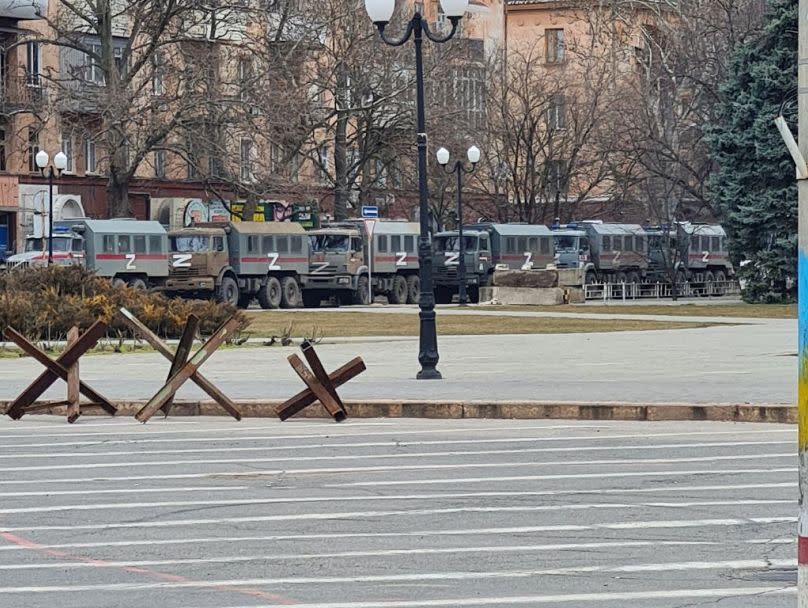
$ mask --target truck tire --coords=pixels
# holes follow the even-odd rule
[[[318,292],[304,291],[303,290],[302,295],[303,306],[306,308],[319,308],[321,304],[322,298]]]
[[[236,307],[240,296],[237,282],[231,276],[224,276],[216,292],[216,298],[219,302]]]
[[[407,302],[409,304],[416,304],[418,303],[420,288],[420,278],[417,274],[413,274],[408,276],[406,280],[407,284],[408,291]]]
[[[126,286],[128,284],[124,280],[118,277],[117,277],[112,280],[112,287],[115,288],[121,288]]]
[[[281,302],[281,285],[277,278],[273,277],[269,277],[265,285],[260,288],[257,294],[258,302],[262,309],[279,309]]]
[[[360,276],[357,281],[357,288],[354,293],[353,300],[355,304],[362,305],[366,305],[370,304],[368,289],[369,285],[368,278],[365,276]]]
[[[301,307],[301,290],[298,281],[292,277],[285,277],[281,279],[281,307],[286,309],[297,308]]]
[[[467,294],[468,302],[474,304],[478,304],[480,301],[480,293],[479,286],[475,285],[467,287]]]
[[[436,304],[450,304],[452,301],[452,293],[448,287],[443,286],[439,286],[435,288],[435,298]]]
[[[708,270],[704,275],[704,295],[709,296],[714,294],[715,286],[715,276],[713,272]]]
[[[715,273],[715,280],[717,284],[714,291],[715,295],[720,296],[725,296],[725,285],[723,285],[727,279],[725,272],[721,270],[717,270]]]
[[[586,272],[585,277],[585,283],[586,285],[590,285],[597,284],[598,280],[598,278],[595,272],[590,270]]]
[[[141,278],[134,278],[129,280],[128,284],[131,288],[139,290],[143,290],[145,291],[148,287],[145,281]]]
[[[405,277],[401,275],[396,275],[393,280],[393,285],[388,297],[390,304],[405,304],[408,297],[408,286]]]

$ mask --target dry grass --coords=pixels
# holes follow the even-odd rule
[[[674,306],[666,305],[595,305],[539,306],[509,305],[487,305],[471,308],[472,311],[476,310],[493,312],[500,311],[523,312],[555,312],[587,314],[659,315],[674,316],[749,318],[797,319],[797,308],[796,304],[785,305],[741,304],[720,305],[684,304]]]
[[[419,329],[418,315],[413,314],[348,313],[344,312],[312,313],[292,313],[280,311],[247,312],[250,325],[246,332],[255,337],[279,335],[292,323],[292,337],[297,338],[311,333],[314,327],[326,337],[417,336]],[[445,335],[539,334],[635,331],[681,329],[705,327],[715,324],[702,322],[668,322],[633,320],[546,318],[482,315],[437,315],[438,334]]]

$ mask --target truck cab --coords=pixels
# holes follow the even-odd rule
[[[591,269],[592,265],[588,236],[585,231],[578,229],[574,224],[562,227],[552,227],[555,251],[555,266],[560,269],[580,269],[585,271]]]
[[[69,229],[54,226],[53,243],[53,263],[57,265],[85,265],[84,246],[84,240],[81,235]],[[39,237],[28,235],[25,241],[24,251],[18,254],[12,255],[7,258],[6,263],[8,268],[21,268],[46,266],[48,261],[49,243],[48,237]]]
[[[460,264],[460,240],[458,231],[446,231],[435,234],[433,241],[433,280],[436,302],[440,304],[450,303],[453,296],[458,290],[458,271]],[[479,302],[479,287],[489,285],[494,268],[490,237],[488,231],[464,230],[463,235],[466,286],[470,301]]]
[[[225,269],[229,268],[229,252],[224,228],[208,227],[189,227],[169,232],[169,277],[166,283],[166,291],[174,293],[196,294],[196,293],[208,295],[215,291]]]
[[[310,250],[309,271],[303,290],[303,306],[316,307],[324,299],[334,296],[343,304],[358,303],[367,303],[367,283],[362,281],[364,289],[359,294],[358,284],[361,277],[367,270],[362,234],[358,228],[349,226],[341,227],[337,226],[313,230],[308,233]]]

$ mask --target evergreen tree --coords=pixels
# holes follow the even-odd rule
[[[773,122],[794,89],[797,78],[797,34],[798,0],[771,0],[768,7],[766,23],[759,33],[737,49],[731,62],[729,78],[721,87],[722,99],[718,121],[707,131],[712,155],[719,168],[708,183],[712,201],[729,233],[733,259],[737,266],[742,260],[750,260],[739,272],[746,281],[744,296],[749,301],[773,302],[793,300],[796,296],[797,232],[797,192],[793,162]],[[793,131],[796,126],[795,112],[785,112]]]

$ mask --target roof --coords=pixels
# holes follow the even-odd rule
[[[604,235],[620,235],[643,234],[644,230],[643,227],[638,224],[626,224],[604,223],[590,223],[586,222],[584,224],[587,230]]]
[[[296,222],[234,222],[229,225],[233,231],[244,234],[303,234],[306,232],[302,225]]]
[[[696,224],[692,224],[688,222],[685,222],[680,225],[684,232],[688,234],[715,236],[726,236],[726,233],[723,228],[719,225]]]
[[[486,230],[492,230],[502,235],[513,236],[551,236],[553,234],[547,226],[536,224],[483,224],[472,224],[469,227],[473,229]]]
[[[192,235],[223,235],[224,231],[224,226],[218,228],[209,226],[188,226],[190,227],[179,228],[169,231],[169,236]]]
[[[127,234],[154,234],[165,235],[166,231],[162,225],[156,221],[134,220],[125,219],[97,220],[84,219],[78,222],[71,222],[72,225],[84,225],[92,232],[98,234],[116,234],[120,233]],[[61,223],[65,223],[64,219]]]
[[[559,229],[551,231],[554,236],[586,236],[586,232],[584,230],[574,229]]]
[[[333,235],[356,236],[360,235],[357,227],[331,227],[329,228],[322,228],[308,231],[309,235]]]
[[[483,232],[476,230],[471,229],[471,230],[464,228],[464,236],[478,236],[482,234],[487,235],[487,232]],[[454,236],[458,236],[458,230],[452,231],[444,231],[435,233],[434,237]]]
[[[373,235],[384,234],[420,234],[420,227],[419,223],[409,222],[383,221],[377,221],[374,226],[373,231]]]

